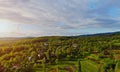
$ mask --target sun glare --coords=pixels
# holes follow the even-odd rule
[[[8,20],[0,20],[0,31],[1,33],[12,32],[14,28],[14,26],[15,26],[13,22]]]

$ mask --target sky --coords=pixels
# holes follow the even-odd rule
[[[80,35],[89,34],[100,33],[111,32],[120,31],[120,0],[0,0],[0,37],[30,37],[49,36],[59,36],[57,35],[63,36],[67,36]]]

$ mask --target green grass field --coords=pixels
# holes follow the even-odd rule
[[[46,70],[47,72],[54,71],[54,70],[57,70],[57,67],[58,67],[58,70],[59,72],[78,72],[78,61],[60,61],[59,64],[56,65],[50,65],[48,68],[46,68]],[[100,64],[97,64],[92,61],[89,60],[85,60],[85,61],[80,61],[81,64],[81,70],[82,72],[101,72],[99,70],[101,70],[102,66],[100,67]],[[33,68],[35,72],[43,72],[44,71],[44,68]],[[100,67],[100,68],[99,67]]]

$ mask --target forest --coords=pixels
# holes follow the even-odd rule
[[[89,35],[77,36],[51,36],[37,37],[19,38],[14,38],[0,39],[0,72],[120,72],[120,32],[116,32],[114,33]]]

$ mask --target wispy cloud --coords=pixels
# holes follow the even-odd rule
[[[66,34],[72,35],[70,31],[70,30],[74,30],[74,35],[76,32],[76,34],[80,33],[81,34],[81,31],[78,32],[77,30],[80,30],[85,29],[89,30],[89,28],[96,28],[94,29],[101,28],[116,28],[120,27],[120,17],[119,19],[120,14],[118,13],[116,13],[116,11],[120,11],[120,7],[119,3],[120,1],[116,0],[95,0],[0,0],[0,19],[7,19],[12,21],[16,23],[16,24],[20,24],[20,26],[24,26],[26,24],[30,25],[25,29],[28,29],[32,25],[34,25],[36,29],[38,26],[38,29],[36,30],[32,30],[30,34],[29,32],[29,36],[33,32],[38,32],[34,35],[40,36],[38,35],[53,35],[57,34],[62,35],[68,35]],[[111,8],[119,9],[117,10],[115,10]],[[82,32],[83,34],[84,32],[84,31]],[[112,9],[112,13],[111,11]]]

